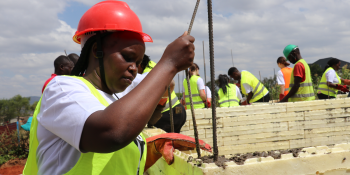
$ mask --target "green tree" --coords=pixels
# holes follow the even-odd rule
[[[21,95],[17,95],[9,99],[4,99],[0,101],[0,113],[2,117],[3,115],[3,121],[8,121],[12,119],[17,117],[18,120],[20,116],[23,116],[28,115],[28,111],[30,110],[29,98],[20,96]]]
[[[277,76],[275,75],[272,77],[268,77],[270,78],[265,77],[262,81],[263,85],[264,83],[265,88],[267,88],[269,92],[271,100],[275,100],[279,99],[279,96],[280,88],[277,83]]]
[[[318,77],[321,77],[323,74],[324,70],[317,64],[313,64],[309,65],[311,73],[311,77],[312,77],[313,84],[318,85]]]

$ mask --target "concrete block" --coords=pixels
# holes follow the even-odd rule
[[[275,159],[273,157],[269,156],[267,157],[261,157],[261,162],[265,162],[274,161]]]
[[[293,139],[304,138],[304,131],[302,130],[295,130],[291,131],[285,131],[269,133],[263,133],[247,135],[243,135],[228,137],[224,137],[224,145],[227,146],[237,144],[257,143],[264,142],[278,141],[285,140],[289,140]]]
[[[245,144],[226,146],[222,146],[218,148],[220,153],[221,154],[225,155],[226,154],[230,154],[243,153],[259,151],[266,151],[273,150],[288,149],[289,147],[289,141],[279,141],[277,142],[269,142],[259,143]]]
[[[317,150],[317,148],[315,147],[305,147],[307,148],[303,148],[302,151],[304,151],[310,154],[316,154]]]
[[[345,135],[341,136],[336,136],[322,137],[310,138],[304,139],[290,140],[290,148],[296,148],[313,146],[322,145],[338,144],[346,142],[344,143],[347,143],[350,139],[350,135]]]
[[[341,148],[345,150],[350,150],[350,144],[344,143],[340,143],[342,144],[336,144],[335,143],[334,148]]]
[[[323,128],[309,129],[305,129],[305,138],[323,137],[333,136],[340,135],[345,135],[350,133],[350,126],[341,126],[337,127],[333,127]]]
[[[350,126],[350,117],[345,117],[347,118],[330,118],[318,120],[313,120],[297,121],[293,121],[289,122],[289,130],[293,130],[298,129],[296,130],[305,129],[309,129],[324,128],[342,126]]]
[[[227,137],[237,135],[243,135],[259,133],[278,132],[283,131],[287,131],[288,129],[288,122],[272,122],[274,123],[269,123],[253,124],[237,126],[232,126],[225,127],[225,122],[224,124],[223,131],[223,135],[221,136],[225,136]]]
[[[251,164],[258,163],[258,158],[252,158],[245,160],[244,164],[247,165],[247,164]]]
[[[288,153],[290,154],[283,154],[281,155],[281,159],[290,159],[294,158],[292,153]]]

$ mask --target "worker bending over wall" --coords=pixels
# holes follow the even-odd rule
[[[252,74],[246,70],[242,70],[240,73],[236,67],[231,67],[228,71],[228,75],[235,80],[237,80],[240,82],[242,93],[246,95],[247,96],[247,100],[241,103],[244,105],[249,104],[255,102],[269,102],[270,98],[269,92],[267,88]]]

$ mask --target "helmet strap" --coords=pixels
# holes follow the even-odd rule
[[[97,31],[96,34],[97,50],[96,55],[99,60],[100,76],[102,82],[102,86],[106,86],[108,88],[106,84],[105,78],[105,74],[103,60],[104,54],[102,50],[102,46],[101,35],[100,31]]]

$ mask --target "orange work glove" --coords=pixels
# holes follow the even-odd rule
[[[207,101],[208,108],[212,107],[211,106],[211,102],[208,98]]]
[[[174,161],[174,157],[173,153],[175,149],[177,149],[181,151],[189,150],[193,150],[196,146],[194,138],[182,134],[174,133],[164,133],[166,134],[155,135],[157,136],[150,137],[146,139],[147,143],[147,158],[145,167],[145,171],[155,163],[159,158],[163,156],[168,165],[171,165]],[[199,143],[200,149],[202,149],[211,152],[211,146],[203,141],[199,139]]]
[[[161,98],[161,99],[158,104],[158,105],[163,106],[165,106],[166,102],[167,102],[168,98]]]
[[[279,99],[280,101],[286,96],[284,94],[279,94]]]
[[[340,90],[344,92],[349,92],[349,88],[348,90],[346,85],[341,85],[337,84],[336,87],[336,89]]]
[[[350,80],[346,79],[343,80],[343,81],[345,85],[350,85]]]

